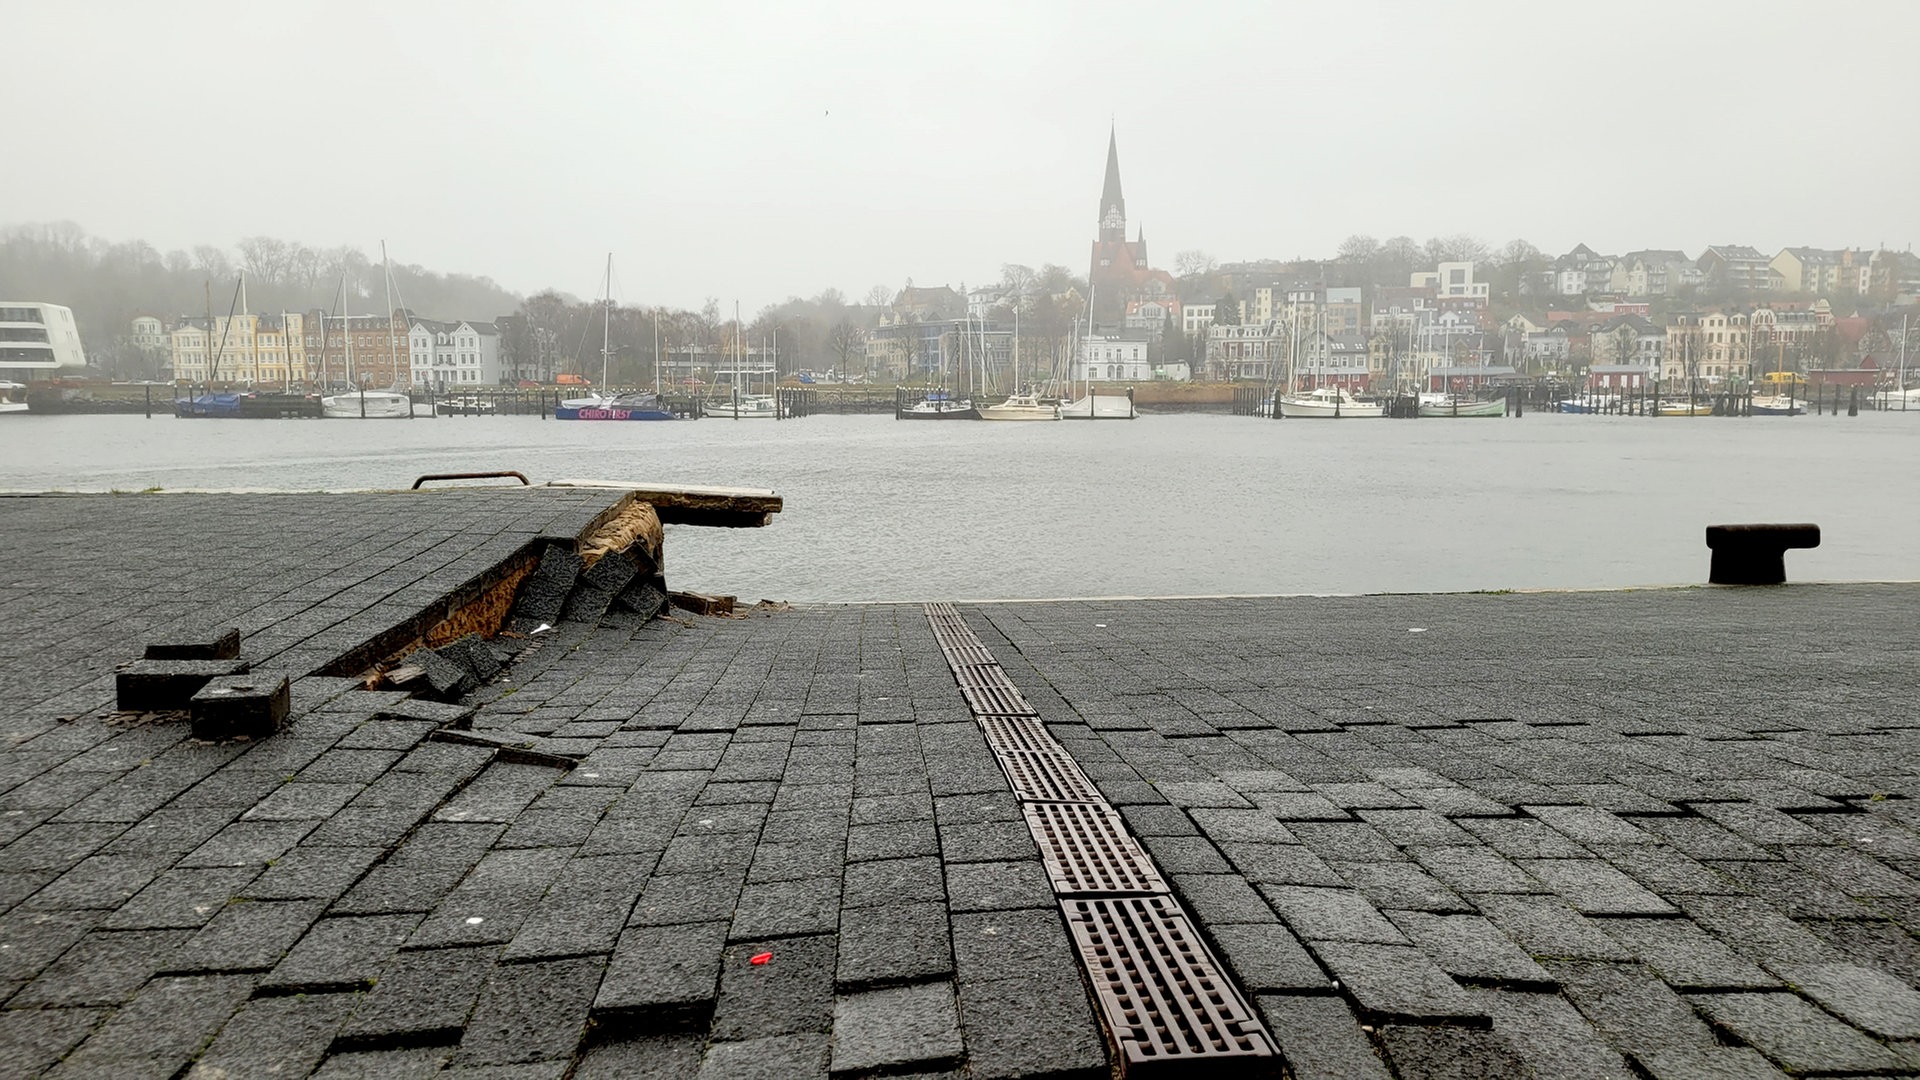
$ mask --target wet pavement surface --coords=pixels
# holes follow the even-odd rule
[[[8,539],[50,538],[7,576],[6,609],[35,628],[10,646],[0,789],[0,1076],[645,1077],[1104,1076],[1110,1064],[1097,1012],[1021,807],[919,606],[815,607],[745,618],[563,623],[460,706],[436,705],[314,676],[297,680],[292,725],[257,744],[194,743],[185,726],[106,715],[113,664],[136,655],[145,630],[211,612],[259,612],[243,652],[308,663],[408,604],[374,597],[320,644],[275,630],[258,592],[290,567],[236,578],[275,548],[206,526],[207,559],[190,575],[170,534],[196,496],[95,526],[117,567],[146,560],[174,585],[144,591],[71,555],[76,506],[0,504]],[[1772,590],[963,605],[961,616],[1152,859],[1300,1077],[1736,1077],[1920,1073],[1920,812],[1915,812],[1920,661],[1913,586],[1816,586]],[[282,592],[374,581],[417,558],[433,529],[409,516],[453,504],[383,503],[377,515],[414,541],[354,560],[381,531],[370,511],[317,497],[280,532],[335,553]],[[537,536],[577,533],[605,504],[488,496],[486,540],[453,543],[445,583]]]

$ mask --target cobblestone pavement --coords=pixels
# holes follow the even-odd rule
[[[1587,594],[1015,604],[972,609],[970,623],[1172,881],[1261,1009],[1298,1076],[1751,1077],[1920,1073],[1920,740],[1920,651],[1914,587],[1836,587]]]
[[[147,639],[181,627],[237,625],[246,636],[246,657],[257,666],[304,675],[401,621],[495,565],[534,537],[572,538],[612,503],[615,493],[557,489],[512,490],[444,489],[438,491],[329,494],[0,495],[0,627],[0,700],[7,703],[0,719],[9,735],[65,715],[111,706],[115,664],[138,658]]]
[[[212,558],[234,576],[165,571],[172,587],[143,590],[79,568],[81,538],[57,513],[0,504],[8,536],[32,535],[16,514],[48,512],[39,560],[8,580],[47,580],[49,569],[87,583],[61,617],[35,611],[17,584],[4,602],[25,620],[0,715],[0,1077],[1104,1077],[1109,1060],[1038,851],[919,606],[818,607],[741,620],[563,623],[461,707],[353,689],[352,683],[308,676],[295,683],[295,720],[258,744],[207,745],[189,740],[184,723],[130,726],[48,705],[89,682],[21,659],[73,658],[105,672],[146,630],[188,616],[175,595],[223,612],[247,559]],[[1120,808],[1242,986],[1256,1000],[1297,1077],[1894,1075],[1920,1067],[1913,730],[1920,681],[1907,586],[1598,594],[1002,605],[962,610],[1055,735]],[[128,498],[115,563],[178,564],[172,512]],[[316,502],[324,528],[294,515],[281,536],[306,537],[367,580],[388,571],[328,536],[387,534]],[[534,533],[562,535],[599,509],[556,503],[550,518],[478,526],[503,553]],[[407,605],[361,606],[346,641]],[[409,528],[407,503],[376,505]]]

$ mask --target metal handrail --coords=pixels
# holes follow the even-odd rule
[[[516,478],[525,486],[530,486],[530,481],[522,472],[508,470],[506,471],[492,471],[432,474],[421,475],[414,482],[411,488],[416,490],[429,481],[462,480],[492,478]]]

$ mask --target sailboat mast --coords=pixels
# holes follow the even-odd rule
[[[662,393],[661,375],[661,365],[659,323],[659,312],[656,308],[653,320],[654,349],[653,354],[656,382],[655,392],[657,397]]]
[[[395,386],[399,385],[401,368],[398,362],[397,344],[394,325],[393,286],[390,263],[387,253],[384,240],[381,244],[389,337],[389,354]],[[406,385],[411,386],[410,370]]]
[[[351,346],[350,320],[348,295],[345,290],[345,275],[343,272],[341,286],[341,313],[343,329],[345,367],[348,380],[350,385],[358,388],[359,384],[354,367]]]
[[[606,259],[605,280],[605,297],[603,301],[603,344],[602,355],[603,365],[601,385],[603,394],[608,388],[611,293],[611,252]]]

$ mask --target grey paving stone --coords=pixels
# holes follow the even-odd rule
[[[1694,1053],[1717,1050],[1722,1044],[1690,1005],[1639,965],[1584,961],[1542,960],[1542,964],[1561,984],[1564,994],[1615,1047],[1637,1058],[1649,1054],[1675,1052]]]
[[[1296,1077],[1325,1077],[1331,1080],[1388,1080],[1391,1074],[1361,1028],[1361,1022],[1339,997],[1262,994],[1256,1000],[1258,1010],[1275,1037]]]
[[[407,947],[418,949],[506,942],[512,939],[571,857],[571,849],[495,850],[484,855],[463,880],[437,904],[416,930]]]
[[[385,854],[385,849],[378,847],[311,847],[303,844],[276,861],[242,890],[241,895],[252,900],[332,900],[338,898]]]
[[[1101,1032],[1081,985],[1080,972],[1070,964],[1038,968],[1021,977],[998,980],[969,979],[964,966],[958,987],[961,1024],[969,1076],[980,1080],[1010,1080],[1027,1077],[1046,1077],[1052,1080],[1102,1080],[1109,1075],[1108,1057]]]
[[[1037,858],[1019,861],[979,862],[949,865],[945,867],[946,890],[951,909],[956,912],[975,912],[1027,908],[1052,909],[1055,901],[1051,886]]]
[[[133,1000],[118,1010],[45,1076],[59,1078],[81,1077],[168,1078],[181,1070],[245,1002],[253,984],[253,977],[228,975],[154,979]]]
[[[1890,1071],[1898,1067],[1900,1061],[1882,1045],[1789,992],[1697,995],[1692,1000],[1696,1008],[1791,1072],[1857,1072]]]
[[[829,1074],[830,1039],[827,1035],[815,1033],[770,1036],[736,1041],[716,1042],[707,1047],[697,1073],[682,1073],[698,1080],[781,1080],[787,1078],[824,1080]]]
[[[842,880],[837,877],[749,884],[740,893],[729,937],[732,941],[833,933],[838,927]]]
[[[958,1064],[963,1047],[953,986],[950,982],[934,982],[848,994],[837,998],[834,1005],[832,1071],[838,1073],[900,1072],[910,1068],[926,1069]]]
[[[572,1058],[580,1042],[607,963],[604,957],[579,958],[496,965],[464,1030],[454,1064],[463,1067],[492,1066],[551,1061],[565,1062]]]
[[[1172,886],[1188,911],[1202,924],[1208,926],[1245,923],[1271,923],[1275,921],[1273,909],[1242,877],[1231,874],[1214,875],[1181,874],[1172,876]]]
[[[1312,941],[1312,951],[1347,992],[1368,1013],[1381,1018],[1412,1018],[1426,1021],[1469,1022],[1486,1020],[1478,1006],[1444,971],[1413,946],[1355,942]]]
[[[1356,891],[1289,886],[1263,885],[1259,889],[1294,933],[1309,941],[1369,942],[1387,944],[1406,944],[1406,939],[1373,905]]]
[[[1501,990],[1469,990],[1470,995],[1490,1014],[1495,1032],[1504,1035],[1538,1080],[1637,1080],[1632,1069],[1620,1053],[1607,1043],[1565,998],[1555,994]]]
[[[359,999],[350,1018],[342,1028],[337,1045],[343,1049],[373,1049],[456,1044],[497,957],[498,948],[473,947],[398,954],[382,971],[372,991]]]
[[[1583,959],[1618,961],[1631,961],[1634,955],[1593,921],[1573,910],[1557,896],[1516,896],[1496,894],[1472,897],[1473,902],[1505,934],[1530,955],[1536,958]]]
[[[1296,938],[1284,927],[1275,922],[1244,924],[1206,925],[1206,932],[1242,990],[1249,993],[1330,991],[1331,980]]]
[[[0,1076],[12,1080],[22,1080],[39,1075],[85,1038],[108,1013],[105,1009],[64,1008],[60,1009],[0,1009]]]
[[[417,914],[388,915],[324,918],[312,926],[261,982],[261,991],[284,994],[337,992],[368,988],[423,917]]]
[[[719,993],[714,1010],[711,1034],[715,1041],[731,1041],[776,1035],[830,1031],[833,1012],[836,940],[831,934],[729,945],[722,958]],[[769,951],[772,957],[762,965],[751,964],[751,957]]]
[[[930,857],[868,862],[850,866],[845,874],[842,903],[850,908],[886,903],[913,903],[945,900],[941,859]]]
[[[444,1067],[452,1057],[452,1050],[435,1046],[384,1051],[351,1051],[331,1054],[313,1076],[313,1080],[414,1080],[441,1075]]]
[[[575,858],[566,865],[514,935],[503,956],[509,962],[539,958],[555,958],[612,952],[648,877],[651,858],[608,856],[591,858]]]
[[[1412,863],[1384,863],[1329,862],[1331,866],[1343,879],[1379,907],[1440,912],[1464,912],[1472,910],[1470,905],[1458,895]]]
[[[1340,887],[1347,883],[1327,862],[1303,845],[1228,842],[1221,845],[1221,851],[1234,870],[1251,882],[1256,883]]]
[[[955,959],[963,994],[972,984],[1022,979],[1042,969],[1077,971],[1077,961],[1057,908],[1010,910],[953,915],[952,924]]]
[[[842,910],[840,915],[836,985],[843,990],[865,988],[951,977],[954,970],[948,914],[943,903],[919,902]]]
[[[228,904],[205,926],[184,943],[167,959],[165,969],[176,974],[249,971],[266,972],[275,966],[320,916],[323,905],[320,901],[253,901],[241,899]]]
[[[211,1046],[197,1058],[186,1080],[217,1080],[245,1076],[306,1076],[320,1065],[336,1033],[354,1003],[349,995],[326,994],[301,997],[274,997],[253,999],[223,1027]]]
[[[1603,920],[1603,928],[1666,982],[1677,989],[1763,989],[1779,985],[1776,980],[1689,921],[1678,919],[1623,918]]]
[[[161,969],[190,931],[159,930],[155,931],[96,931],[86,935],[7,1001],[10,1008],[68,1008],[78,1006],[117,1006],[131,999]]]
[[[1550,806],[1522,806],[1525,812],[1577,843],[1657,843],[1656,838],[1605,809],[1589,806]]]
[[[621,934],[593,1004],[595,1021],[615,1031],[634,1032],[703,1028],[711,1015],[719,981],[726,926],[725,922],[654,927],[634,925]]]
[[[1516,859],[1520,867],[1566,899],[1576,911],[1589,915],[1669,915],[1677,912],[1674,907],[1608,864],[1596,859]]]
[[[1524,1076],[1531,1070],[1506,1036],[1496,1031],[1447,1026],[1411,1026],[1403,1024],[1388,1024],[1380,1029],[1379,1038],[1388,1058],[1403,1080],[1478,1080],[1489,1077]]]
[[[1633,1054],[1634,1059],[1652,1080],[1783,1080],[1787,1075],[1775,1068],[1757,1051],[1744,1047],[1701,1050],[1665,1050]]]
[[[700,1066],[705,1040],[703,1035],[681,1034],[655,1034],[605,1040],[594,1040],[583,1052],[575,1065],[574,1080],[688,1080]]]
[[[1448,974],[1468,983],[1515,986],[1552,987],[1553,978],[1489,921],[1476,915],[1438,915],[1416,911],[1389,911],[1388,917],[1414,944]]]
[[[1884,972],[1854,964],[1781,964],[1769,964],[1770,969],[1793,988],[1857,1027],[1887,1039],[1920,1039],[1920,993]]]

